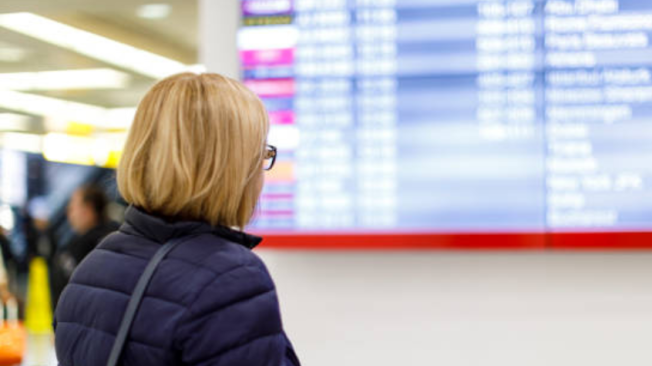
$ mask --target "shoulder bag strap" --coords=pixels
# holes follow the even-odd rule
[[[151,259],[141,276],[132,294],[124,315],[113,345],[107,364],[107,366],[116,366],[118,362],[127,339],[130,329],[135,317],[144,294],[151,279],[158,266],[168,253],[182,242],[183,238],[175,238],[163,245],[155,254]]]

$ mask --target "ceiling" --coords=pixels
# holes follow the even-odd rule
[[[79,29],[83,30],[189,65],[197,64],[198,24],[197,0],[4,0],[0,0],[0,14],[22,12],[33,13]],[[144,93],[154,82],[154,78],[69,50],[53,44],[0,27],[0,74],[10,73],[107,68],[118,70],[129,75],[129,81],[125,87],[117,89],[94,88],[79,90],[26,91],[26,93],[45,96],[67,101],[79,102],[108,109],[134,107]],[[171,12],[166,19],[147,19],[137,16],[140,6],[153,3],[171,5]],[[31,115],[27,111],[17,112],[6,106],[0,112],[10,112]],[[33,114],[33,118],[38,119],[44,117]]]

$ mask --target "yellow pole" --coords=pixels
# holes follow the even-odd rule
[[[49,287],[47,263],[43,257],[36,257],[31,261],[29,269],[27,299],[25,317],[25,325],[28,331],[33,334],[42,334],[44,335],[53,333],[52,323],[53,321],[51,307],[50,287]]]

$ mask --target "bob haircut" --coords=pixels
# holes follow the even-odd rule
[[[118,189],[127,202],[148,212],[177,220],[204,221],[214,225],[242,228],[249,222],[257,204],[263,182],[263,162],[269,122],[264,106],[258,97],[238,81],[216,74],[203,74],[183,73],[166,78],[152,87],[139,104],[134,121],[129,133],[117,171]]]

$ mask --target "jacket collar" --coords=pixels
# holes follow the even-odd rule
[[[213,234],[251,249],[257,246],[262,240],[262,238],[238,231],[222,226],[212,226],[208,223],[197,221],[176,221],[173,219],[167,219],[147,213],[143,210],[130,205],[125,214],[125,221],[121,226],[120,231],[134,235],[142,236],[163,244],[173,238],[178,237],[191,235],[212,233]]]

